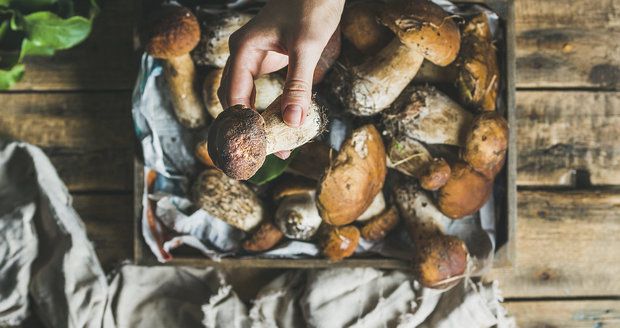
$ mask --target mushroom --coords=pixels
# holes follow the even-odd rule
[[[486,13],[481,13],[468,20],[463,29],[463,40],[457,63],[459,70],[459,75],[457,81],[457,85],[460,92],[460,97],[463,103],[475,109],[480,109],[484,111],[494,111],[496,108],[496,102],[500,80],[498,63],[497,62],[497,51],[494,45],[489,25],[489,19]]]
[[[211,215],[226,222],[231,225],[246,232],[253,230],[261,221],[263,217],[263,207],[261,202],[253,190],[244,184],[228,177],[222,171],[215,169],[207,169],[200,174],[196,180],[193,189],[193,197],[196,204]]]
[[[506,121],[502,116],[495,112],[485,112],[475,118],[466,137],[466,143],[462,158],[475,170],[492,180],[501,169],[505,161],[506,153],[508,145],[508,125]]]
[[[384,238],[397,224],[399,220],[397,208],[393,206],[378,214],[373,217],[368,221],[364,225],[361,230],[361,235],[365,240],[374,241],[380,240]]]
[[[367,221],[378,215],[384,211],[386,207],[386,204],[383,192],[379,192],[374,198],[372,202],[368,207],[355,221],[362,222]]]
[[[463,241],[453,236],[445,235],[445,229],[451,220],[440,212],[434,205],[429,196],[414,183],[410,181],[404,181],[396,185],[394,189],[394,199],[401,215],[406,224],[409,233],[415,246],[415,252],[412,257],[414,269],[421,284],[426,287],[433,288],[446,288],[457,284],[466,271],[470,259],[466,245]]]
[[[202,21],[203,32],[199,43],[192,55],[196,63],[203,66],[214,66],[220,68],[224,67],[229,56],[229,37],[236,31],[252,19],[253,15],[234,11],[225,11],[220,14],[208,17]]]
[[[266,251],[272,248],[283,239],[284,235],[273,223],[269,222],[263,222],[249,238],[243,242],[242,247],[245,250],[249,252],[261,252]]]
[[[280,108],[280,96],[261,114],[240,105],[232,106],[219,115],[212,124],[208,136],[208,151],[216,166],[222,170],[230,177],[240,180],[246,180],[252,177],[263,164],[267,155],[278,151],[294,149],[308,142],[321,133],[325,125],[325,120],[321,109],[313,102],[307,112],[304,123],[298,127],[290,127],[282,120]]]
[[[208,152],[207,142],[206,141],[202,141],[198,143],[197,144],[195,150],[195,157],[202,163],[206,166],[212,168],[216,168],[215,165]]]
[[[316,204],[316,192],[314,183],[299,184],[295,183],[291,183],[278,190],[274,195],[274,200],[279,203],[275,213],[275,223],[279,229],[283,232],[286,237],[299,240],[309,240],[314,236],[322,222],[322,220],[318,212]]]
[[[316,142],[309,142],[298,148],[297,153],[288,166],[286,171],[311,179],[318,181],[324,173],[330,162],[331,147],[322,142],[314,141]]]
[[[421,187],[426,190],[434,191],[440,188],[445,185],[450,177],[451,171],[449,164],[442,158],[435,158],[429,163],[419,178]]]
[[[386,128],[392,135],[402,134],[407,137],[429,144],[445,144],[459,146],[464,145],[465,137],[467,130],[471,123],[472,115],[455,102],[434,87],[412,85],[404,90],[388,111],[383,114],[383,121]]]
[[[385,150],[380,134],[372,124],[367,124],[353,131],[350,137],[345,140],[337,156],[330,164],[319,183],[317,200],[319,212],[326,223],[337,226],[346,225],[356,220],[370,205],[383,186],[387,170]]]
[[[254,109],[260,112],[264,111],[281,93],[284,86],[284,80],[277,74],[266,74],[259,77],[254,81],[256,93],[255,91]],[[203,100],[210,115],[215,119],[223,110],[222,106],[217,95],[217,91],[220,85],[223,69],[217,68],[207,72],[203,85]]]
[[[316,67],[313,74],[313,84],[317,84],[323,81],[326,75],[338,58],[340,54],[341,50],[341,32],[339,26],[332,35],[329,40],[322,52]]]
[[[447,216],[453,219],[459,219],[475,213],[484,205],[491,194],[492,190],[493,181],[476,171],[469,165],[463,162],[457,162],[451,168],[451,174],[445,185],[439,189],[437,203],[439,210]]]
[[[360,236],[360,232],[358,228],[349,224],[348,226],[336,227],[329,227],[322,241],[323,253],[330,261],[339,261],[352,255],[353,255],[359,243]]]
[[[152,18],[145,36],[145,44],[146,52],[153,57],[164,60],[164,77],[169,87],[171,100],[177,120],[184,126],[188,128],[197,128],[203,126],[206,122],[206,115],[195,85],[195,67],[189,53],[198,43],[200,36],[200,29],[196,17],[186,8],[174,5],[166,5]]]
[[[379,23],[378,13],[383,10],[384,4],[380,2],[367,0],[348,3],[344,9],[340,24],[343,36],[355,49],[365,56],[374,55],[387,45],[394,37],[390,30],[383,25]]]
[[[387,159],[388,161],[387,166],[396,170],[406,175],[411,176],[418,177],[431,160],[433,158],[426,147],[416,140],[398,135],[393,138],[390,143],[388,148]]]
[[[428,0],[397,0],[385,3],[385,8],[380,15],[380,21],[398,36],[378,53],[362,63],[347,70],[335,70],[331,83],[336,96],[347,110],[356,115],[367,116],[375,114],[387,108],[397,97],[415,76],[425,58],[438,65],[445,66],[451,63],[457,56],[460,44],[460,35],[458,27],[448,14],[439,6]]]

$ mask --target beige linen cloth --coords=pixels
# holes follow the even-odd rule
[[[515,327],[514,321],[508,317],[500,304],[501,298],[496,284],[484,285],[467,281],[447,291],[437,291],[421,288],[409,274],[396,271],[383,271],[370,268],[289,271],[262,288],[255,300],[249,306],[243,303],[217,270],[162,266],[146,267],[124,264],[107,278],[86,235],[83,223],[71,205],[71,197],[45,154],[37,147],[23,143],[0,141],[0,327],[194,327],[322,327],[460,327]]]

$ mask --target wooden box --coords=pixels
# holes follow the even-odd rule
[[[505,168],[497,178],[501,192],[495,199],[496,221],[496,251],[493,267],[504,267],[511,266],[515,256],[515,240],[517,211],[516,168],[517,163],[515,101],[515,51],[514,6],[512,0],[477,0],[473,1],[452,1],[456,3],[480,4],[487,7],[499,15],[503,34],[501,43],[497,45],[500,69],[504,80],[504,89],[500,91],[503,95],[498,111],[505,116],[508,121],[510,129],[509,136],[509,149]],[[177,255],[168,263],[172,265],[207,266],[268,268],[315,268],[338,267],[369,267],[385,269],[409,269],[412,265],[407,261],[377,257],[359,259],[353,258],[335,262],[320,258],[314,259],[270,259],[246,257],[240,258],[225,258],[219,261],[209,259],[200,254],[186,255]],[[143,166],[136,160],[134,179],[134,215],[135,219],[134,244],[134,263],[145,265],[159,264],[143,239],[141,229],[143,179]]]

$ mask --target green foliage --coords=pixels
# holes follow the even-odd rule
[[[276,178],[282,174],[288,166],[291,161],[297,154],[297,150],[293,150],[290,156],[285,160],[280,159],[274,155],[268,155],[265,160],[264,164],[262,166],[253,177],[247,180],[257,185],[261,185],[266,183]]]
[[[24,71],[23,59],[27,56],[53,56],[56,51],[68,49],[78,44],[86,39],[91,31],[93,19],[100,10],[94,0],[0,0],[0,90],[6,90],[22,78]]]

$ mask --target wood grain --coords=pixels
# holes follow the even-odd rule
[[[620,39],[620,2],[613,0],[605,0],[593,2],[588,0],[577,0],[573,1],[559,0],[540,1],[536,0],[515,0],[516,27],[517,87],[524,88],[601,88],[617,90],[620,85],[620,43],[614,41]]]
[[[518,221],[516,241],[517,254],[513,269],[494,269],[487,279],[499,279],[504,297],[551,297],[574,296],[599,296],[620,295],[620,248],[620,191],[604,191],[596,192],[578,191],[556,192],[534,191],[519,191],[518,196]]]
[[[136,79],[138,62],[137,57],[133,49],[135,12],[136,5],[134,1],[114,0],[98,1],[101,8],[101,14],[95,20],[92,32],[87,40],[73,49],[60,52],[52,58],[44,57],[34,57],[25,59],[26,72],[23,80],[15,86],[13,90],[131,90]]]
[[[108,271],[121,261],[132,258],[132,252],[133,232],[132,228],[133,198],[131,194],[123,195],[73,195],[73,206],[85,223],[88,236],[93,243],[98,256],[104,268]]]
[[[510,302],[503,303],[510,315],[514,316],[520,328],[569,328],[616,327],[620,326],[620,300],[579,300],[545,301],[530,301]]]
[[[130,92],[99,92],[73,93],[17,93],[3,94],[0,109],[0,136],[22,140],[42,147],[55,166],[63,180],[71,190],[122,190],[127,191],[132,189],[132,164],[134,139],[130,113],[131,109]]]
[[[580,170],[589,176],[590,182],[595,185],[620,185],[620,143],[617,139],[620,135],[620,92],[579,92],[519,91],[517,95],[517,113],[518,177],[517,181],[519,185],[573,185],[575,171]]]

